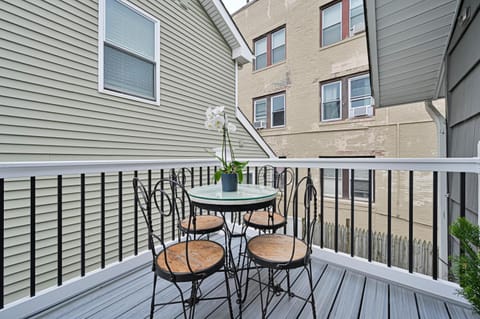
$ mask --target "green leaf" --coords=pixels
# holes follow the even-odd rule
[[[238,179],[238,183],[241,184],[243,180],[243,174],[242,170],[238,170],[237,173]]]
[[[217,180],[217,183],[220,179],[223,172],[223,170],[220,170],[216,171],[214,175],[215,179],[216,182]]]

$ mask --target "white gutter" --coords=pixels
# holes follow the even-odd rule
[[[237,119],[238,119],[247,131],[269,157],[270,158],[276,158],[276,155],[264,140],[258,133],[256,129],[252,125],[250,122],[240,110],[239,108],[238,97],[238,63],[235,59],[235,110]]]
[[[438,207],[439,211],[437,228],[439,236],[438,241],[439,261],[439,278],[448,280],[448,203],[447,180],[447,172],[439,172],[438,189],[439,193],[438,200]],[[436,126],[437,134],[437,140],[438,158],[447,158],[446,118],[436,109],[431,100],[427,100],[425,103],[425,108],[427,112],[434,121]]]

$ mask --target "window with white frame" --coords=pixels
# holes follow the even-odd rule
[[[272,64],[274,64],[282,61],[285,60],[285,28],[281,29],[282,30],[277,31],[272,34]]]
[[[352,108],[371,106],[371,92],[369,75],[364,75],[356,77],[349,79],[349,107]]]
[[[255,42],[255,68],[256,70],[267,67],[267,37],[265,37],[256,41]]]
[[[331,196],[331,197],[335,196],[335,169],[324,169],[324,182],[323,180],[324,194],[326,196]],[[343,195],[343,191],[342,170],[338,168],[338,177],[337,181],[338,189],[338,195],[340,199]]]
[[[285,111],[286,109],[285,92],[281,92],[283,93],[278,93],[267,96],[260,97],[253,100],[253,114],[254,126],[257,128],[276,128],[285,126]],[[260,125],[262,120],[264,125]]]
[[[100,0],[99,44],[99,91],[159,104],[159,21],[150,15],[125,0]]]
[[[369,174],[368,170],[354,170],[354,189],[353,193],[355,198],[364,199],[368,199],[368,193],[369,189],[368,184],[368,174]],[[351,174],[352,175],[350,170],[350,181],[352,178]],[[350,193],[352,192],[350,188]]]
[[[286,31],[285,26],[281,28],[271,32],[259,38],[254,41],[255,56],[255,60],[254,69],[258,70],[285,60],[286,56]]]
[[[342,40],[342,3],[340,2],[322,10],[322,46],[326,46],[337,42]]]
[[[284,126],[285,124],[285,94],[275,96],[271,97],[271,104],[272,116],[271,114],[272,121],[271,126],[273,127],[277,127]]]
[[[267,120],[267,100],[266,98],[262,98],[254,101],[254,122],[264,121],[264,122],[266,126]]]
[[[349,21],[350,30],[351,34],[354,34],[360,31],[363,31],[365,27],[364,18],[364,14],[363,1],[361,0],[350,0]]]
[[[341,119],[341,81],[330,83],[322,85],[322,121],[334,120]]]

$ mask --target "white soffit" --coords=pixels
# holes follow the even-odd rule
[[[221,1],[222,0],[199,0],[202,5],[232,50],[232,58],[238,61],[239,65],[243,65],[252,61],[253,55],[246,42]]]
[[[368,40],[372,87],[376,106],[387,106],[428,100],[444,96],[440,86],[443,78],[443,62],[450,35],[456,14],[457,0],[365,0],[366,12],[366,19],[368,27]]]

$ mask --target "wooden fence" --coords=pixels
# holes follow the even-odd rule
[[[427,275],[432,275],[432,252],[433,246],[430,241],[420,240],[414,239],[414,267],[413,271]],[[392,238],[392,266],[396,266],[401,268],[408,269],[408,238],[394,235]],[[387,260],[387,234],[374,231],[372,238],[372,260],[386,264]],[[354,242],[355,256],[368,258],[368,230],[355,228]],[[346,253],[350,253],[350,228],[345,226],[339,226],[338,231],[338,251]],[[331,223],[324,223],[324,247],[334,249],[334,245],[335,225]],[[320,241],[320,228],[318,224],[315,228],[314,243],[319,245]]]

